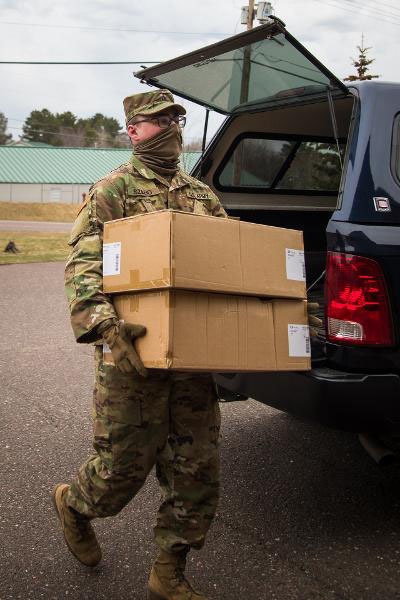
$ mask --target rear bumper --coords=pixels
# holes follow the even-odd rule
[[[217,384],[234,392],[242,394],[289,413],[311,419],[328,426],[354,431],[400,431],[400,377],[396,374],[375,374],[347,373],[323,367],[306,372],[218,374],[214,376]]]

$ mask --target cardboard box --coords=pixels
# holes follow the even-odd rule
[[[147,334],[136,341],[136,347],[145,366],[150,368],[213,372],[246,371],[308,370],[310,366],[310,352],[306,302],[295,300],[268,301],[253,297],[182,291],[165,290],[161,291],[114,295],[114,305],[121,320],[147,326]],[[104,351],[105,362],[112,362],[111,351],[105,346]]]
[[[301,231],[292,230],[177,211],[166,210],[153,212],[105,223],[104,230],[103,275],[103,288],[106,293],[114,293],[169,288],[219,292],[223,293],[271,297],[306,298],[303,240]]]
[[[311,355],[310,334],[308,322],[307,301],[287,300],[282,300],[278,299],[271,302],[273,310],[275,351],[276,359],[276,370],[281,371],[298,371],[311,369]]]

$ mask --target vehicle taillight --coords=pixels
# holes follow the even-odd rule
[[[394,344],[394,338],[387,291],[383,273],[379,264],[374,260],[359,256],[342,253],[328,252],[325,283],[326,319],[327,339],[332,342],[362,345],[372,345],[389,346]]]

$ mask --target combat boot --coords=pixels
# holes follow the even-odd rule
[[[69,488],[68,484],[58,484],[54,489],[52,495],[53,503],[60,520],[65,540],[68,547],[72,554],[83,564],[92,568],[100,562],[102,554],[93,529],[88,518],[80,514],[66,505],[65,500],[65,496]]]
[[[186,561],[187,550],[177,553],[169,553],[161,549],[152,567],[148,583],[148,600],[208,600],[205,596],[199,592],[193,589],[184,576]]]

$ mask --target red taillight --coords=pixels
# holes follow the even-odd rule
[[[328,252],[325,285],[327,340],[337,343],[347,343],[361,345],[374,345],[389,346],[394,344],[393,331],[387,291],[383,274],[380,265],[374,260],[358,256],[342,253]]]

